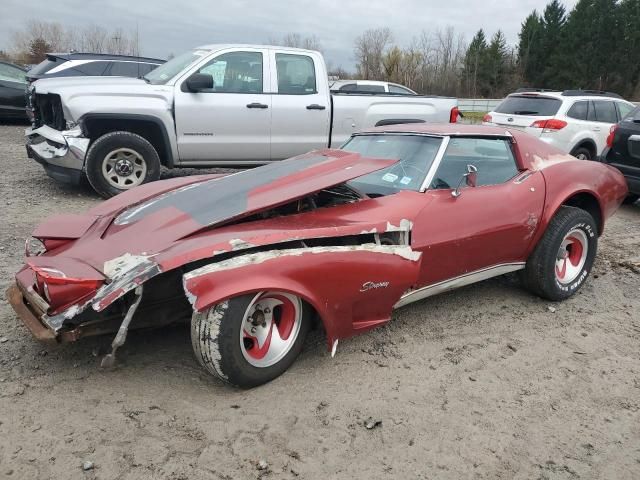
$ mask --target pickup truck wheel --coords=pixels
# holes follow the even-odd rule
[[[596,224],[592,216],[587,212],[579,208],[563,206],[552,219],[543,237],[528,260],[522,276],[525,286],[534,293],[546,299],[553,301],[565,300],[573,295],[584,283],[591,271],[596,254],[598,241]]]
[[[625,204],[629,205],[633,204],[640,199],[640,195],[632,194],[631,194],[627,196],[623,202],[623,204]]]
[[[86,167],[87,178],[94,190],[104,198],[108,198],[145,183],[158,180],[160,176],[160,162],[159,157],[153,145],[141,136],[130,132],[118,131],[103,135],[93,142],[87,154]]]
[[[297,296],[288,293],[275,291],[265,291],[257,293],[235,297],[201,312],[195,312],[192,317],[191,328],[192,345],[198,361],[211,373],[225,382],[241,388],[252,388],[272,380],[286,371],[299,354],[311,323],[311,308]]]

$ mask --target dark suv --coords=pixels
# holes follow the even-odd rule
[[[165,62],[164,60],[142,57],[87,53],[52,53],[46,55],[46,59],[31,69],[27,75],[30,82],[43,78],[78,76],[121,76],[139,78]]]
[[[629,191],[629,195],[626,203],[633,203],[640,198],[640,107],[636,107],[633,111],[626,116],[622,121],[611,127],[609,136],[607,139],[607,145],[601,157],[601,161],[617,168],[621,171],[627,180]]]

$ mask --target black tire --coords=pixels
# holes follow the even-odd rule
[[[594,156],[590,149],[586,147],[582,146],[575,149],[571,152],[571,155],[579,159],[584,160],[593,160],[593,156]]]
[[[640,199],[640,195],[635,194],[631,194],[627,196],[623,202],[623,204],[627,204],[628,205],[633,204]]]
[[[545,233],[527,262],[522,278],[525,287],[540,297],[553,301],[560,301],[571,297],[583,285],[591,270],[596,255],[598,242],[597,227],[593,218],[589,213],[579,208],[562,206],[551,221]],[[556,262],[563,242],[569,233],[577,230],[583,232],[588,246],[584,263],[576,278],[569,283],[561,283],[556,272]]]
[[[191,336],[193,349],[196,357],[200,364],[207,370],[222,381],[237,387],[248,389],[264,384],[276,378],[282,374],[291,366],[302,350],[305,338],[312,322],[312,310],[309,305],[302,301],[302,307],[300,328],[288,353],[274,365],[263,367],[257,367],[249,363],[243,353],[240,343],[240,338],[244,315],[257,294],[250,294],[232,298],[201,312],[194,312],[191,323]]]
[[[94,141],[87,153],[86,162],[86,176],[93,189],[104,198],[109,198],[140,184],[151,182],[159,179],[161,166],[159,157],[157,152],[151,143],[141,136],[134,133],[123,131],[116,131],[105,134]],[[118,188],[103,174],[103,165],[107,160],[108,155],[122,148],[135,153],[132,155],[138,155],[144,164],[146,173],[130,186],[123,185],[122,188]]]

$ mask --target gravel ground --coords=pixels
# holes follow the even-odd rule
[[[0,479],[236,479],[351,478],[488,479],[639,479],[640,473],[640,254],[638,247],[640,204],[623,208],[607,226],[593,276],[575,298],[553,306],[521,290],[513,278],[498,278],[398,310],[389,326],[340,344],[336,358],[331,359],[321,338],[313,338],[293,368],[278,380],[251,391],[237,391],[221,384],[202,371],[192,355],[187,328],[131,333],[114,371],[99,370],[96,350],[111,338],[88,339],[74,345],[46,348],[34,341],[5,301],[0,301]],[[55,212],[80,212],[99,201],[89,190],[59,186],[25,155],[21,125],[0,125],[0,288],[5,291],[22,262],[24,240],[38,222]]]

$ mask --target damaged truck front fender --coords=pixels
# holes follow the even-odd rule
[[[346,338],[388,322],[393,308],[403,293],[414,285],[419,273],[421,254],[406,246],[389,246],[369,244],[353,246],[335,246],[266,251],[248,254],[205,266],[185,274],[183,280],[185,292],[195,311],[203,311],[232,297],[267,290],[279,290],[297,295],[313,307],[321,320],[325,330],[329,348],[338,339]]]

